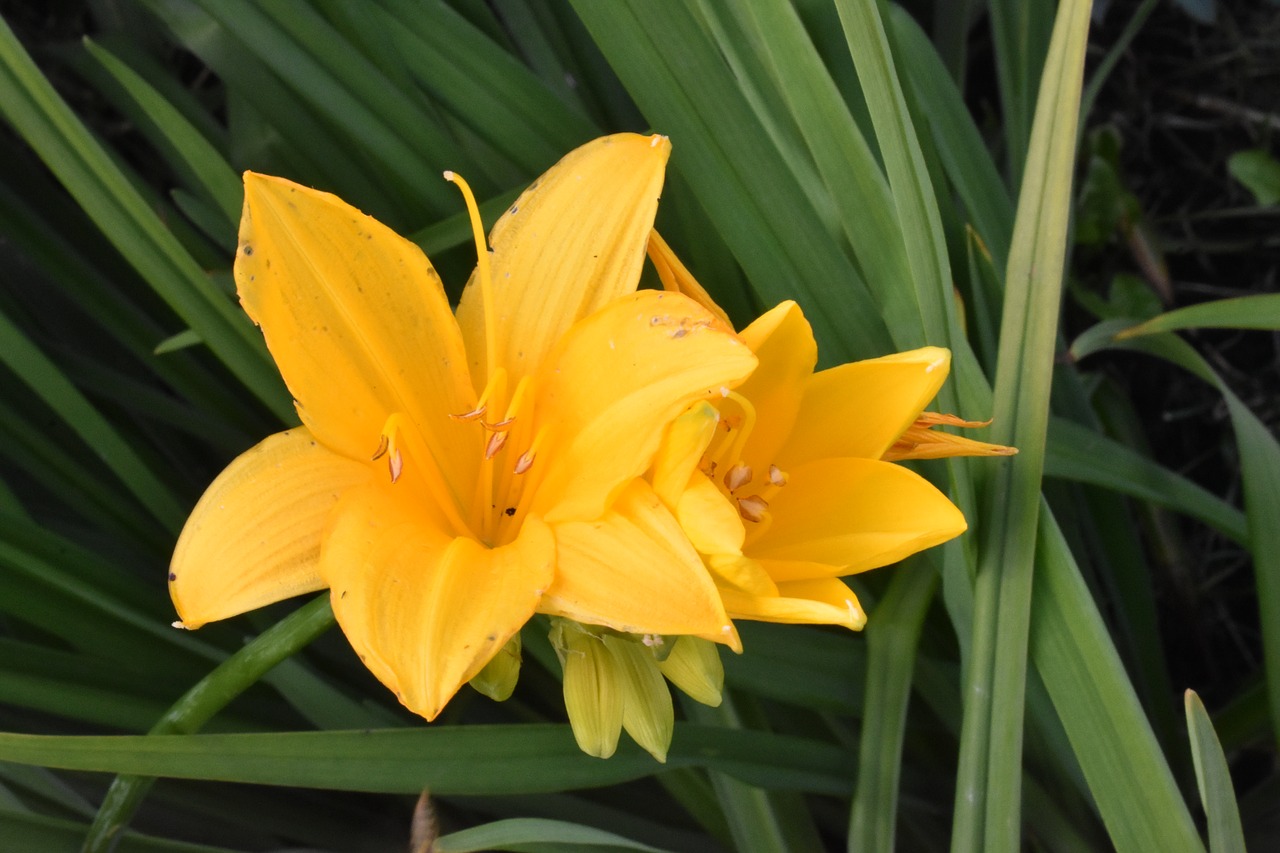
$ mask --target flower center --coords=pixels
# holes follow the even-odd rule
[[[703,456],[701,470],[711,479],[736,507],[741,518],[752,526],[748,527],[748,538],[759,536],[770,523],[769,502],[787,482],[789,476],[778,466],[771,462],[760,472],[747,461],[750,435],[756,423],[756,411],[750,400],[738,393],[726,389],[722,391],[723,399],[718,406],[721,416],[718,429]]]

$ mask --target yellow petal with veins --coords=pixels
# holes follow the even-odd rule
[[[726,607],[734,618],[784,623],[840,625],[855,630],[861,630],[866,621],[866,615],[853,592],[841,581],[834,578],[780,583],[778,597],[754,596],[734,590],[723,590]]]
[[[739,554],[744,541],[745,532],[742,520],[738,511],[710,479],[700,473],[696,473],[679,499],[676,510],[676,515],[695,549],[703,554]]]
[[[826,459],[789,469],[790,481],[770,500],[770,524],[754,539],[750,530],[744,551],[755,558],[820,563],[842,567],[846,575],[885,565],[957,536],[967,528],[963,515],[937,488],[915,473],[894,464],[865,459]]]
[[[393,484],[379,483],[351,491],[335,511],[334,527],[326,539],[321,556],[321,572],[329,586],[334,612],[342,629],[364,663],[412,711],[432,720],[461,686],[480,672],[532,615],[543,590],[551,583],[555,546],[549,529],[537,517],[529,517],[512,543],[494,550],[466,537],[455,538],[423,522],[413,500],[406,500]]]
[[[370,480],[372,467],[340,457],[318,443],[306,428],[298,428],[270,436],[232,462],[208,488],[186,522],[171,561],[169,591],[184,626],[191,629],[325,586],[318,569],[321,538],[331,511],[343,493]]]
[[[567,522],[555,524],[557,574],[539,605],[539,611],[635,634],[686,634],[732,644],[736,640],[713,583],[679,525],[646,483],[635,479],[607,514],[592,522]]]
[[[563,620],[555,620],[550,637],[563,669],[563,692],[566,708],[576,741],[583,752],[599,758],[608,758],[615,752],[623,721],[623,693],[620,683],[621,675],[601,639],[582,626]]]
[[[538,179],[497,222],[490,236],[494,304],[489,326],[496,338],[498,366],[505,367],[513,382],[534,371],[569,326],[636,288],[663,183],[670,145],[666,137],[619,134],[595,140],[575,149]],[[485,308],[474,277],[464,293],[457,315],[465,337],[476,387],[482,387],[496,367],[485,364]]]
[[[552,522],[598,518],[629,480],[648,470],[668,424],[696,401],[717,398],[748,375],[757,361],[748,349],[720,326],[718,320],[690,300],[677,294],[645,290],[622,298],[571,328],[537,375],[536,428],[543,435],[537,462],[525,476],[537,490],[531,510]]]
[[[736,391],[754,405],[756,420],[743,455],[745,463],[762,472],[778,459],[779,451],[787,441],[800,411],[802,398],[817,360],[817,346],[810,326],[796,302],[786,301],[767,312],[738,334],[758,358],[760,365]]]
[[[646,648],[633,640],[608,635],[602,637],[603,645],[612,658],[623,700],[623,726],[636,742],[658,761],[664,763],[673,733],[674,715],[671,696],[653,654]]]
[[[927,347],[917,350],[842,365],[814,374],[805,384],[801,406],[789,439],[776,460],[783,468],[826,457],[856,457],[878,459],[915,420],[937,393],[948,373],[951,353],[942,348]]]
[[[671,423],[654,460],[651,481],[655,491],[669,509],[675,510],[682,494],[697,471],[703,455],[714,436],[720,416],[713,406],[703,400],[692,406]]]
[[[677,637],[674,642],[674,647],[665,659],[657,663],[662,674],[684,692],[700,703],[714,707],[721,705],[724,680],[723,668],[717,647],[710,642],[692,637]]]
[[[459,452],[478,443],[476,436],[447,414],[470,411],[475,403],[461,337],[438,277],[419,247],[332,195],[308,189],[283,179],[245,173],[245,203],[234,275],[243,307],[263,331],[269,349],[295,399],[304,422],[331,450],[353,459],[368,459],[377,449],[381,430],[389,415],[404,412],[416,423],[440,470],[437,488],[460,505],[468,499],[480,452]]]

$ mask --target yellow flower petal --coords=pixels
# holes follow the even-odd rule
[[[460,505],[471,499],[469,488],[481,453],[459,452],[479,439],[447,414],[469,412],[475,404],[460,333],[435,271],[419,248],[334,196],[277,178],[245,173],[245,202],[234,274],[243,307],[264,332],[269,349],[296,400],[304,422],[329,448],[352,459],[368,459],[377,449],[381,431],[389,415],[403,412],[415,423],[443,476],[439,485]]]
[[[790,481],[770,500],[770,522],[754,539],[750,530],[744,551],[755,558],[801,561],[843,566],[846,575],[891,563],[956,536],[967,528],[961,512],[927,480],[898,465],[865,459],[826,459],[789,469]]]
[[[866,615],[853,592],[841,581],[834,578],[780,583],[778,597],[755,596],[729,589],[723,591],[725,605],[733,617],[772,622],[806,624],[831,624],[859,630],[865,625]]]
[[[498,365],[506,368],[513,381],[533,371],[572,324],[636,288],[663,181],[671,144],[665,137],[618,134],[591,141],[567,155],[530,186],[494,227],[490,235],[494,303],[489,327],[496,336]],[[482,387],[496,368],[485,364],[485,307],[474,277],[464,293],[457,315],[464,333],[476,387]]]
[[[177,544],[170,568],[170,594],[184,626],[191,629],[306,592],[322,589],[325,585],[318,571],[321,537],[331,510],[344,492],[369,480],[372,468],[338,456],[323,446],[303,427],[270,436],[234,460],[209,487],[189,517]]]
[[[674,511],[684,491],[697,471],[703,455],[714,436],[720,415],[713,406],[703,400],[692,406],[671,423],[654,460],[651,481],[655,491],[666,506]]]
[[[790,436],[776,462],[784,468],[826,457],[857,457],[878,459],[911,424],[937,393],[948,373],[950,354],[946,349],[927,347],[918,350],[842,365],[814,374],[804,387],[803,399]]]
[[[541,478],[531,510],[552,522],[598,518],[625,484],[649,468],[668,424],[697,400],[717,398],[753,370],[757,360],[742,343],[722,329],[714,317],[684,296],[656,291],[642,291],[622,298],[572,327],[537,376],[537,431],[545,434],[534,466],[524,477]]]
[[[555,620],[550,638],[560,660],[563,671],[563,693],[567,712],[577,744],[584,753],[601,758],[608,758],[615,752],[623,721],[623,692],[620,685],[620,674],[611,655],[607,652],[600,638],[588,632],[585,627],[568,620]]]
[[[739,554],[744,541],[745,531],[740,514],[713,482],[700,473],[696,473],[677,503],[676,516],[695,549],[703,554]]]
[[[346,636],[365,664],[411,710],[432,720],[463,683],[475,676],[527,621],[553,574],[554,544],[550,530],[536,517],[527,518],[519,536],[510,544],[492,550],[469,538],[455,538],[425,523],[413,500],[406,500],[396,486],[379,483],[351,491],[335,511],[333,528],[324,543],[320,569],[331,590],[333,609]]]
[[[644,481],[635,480],[623,493],[611,511],[593,522],[566,522],[555,525],[557,572],[539,607],[539,611],[625,632],[640,634],[687,634],[727,643],[735,638],[712,580],[675,519]]]
[[[777,595],[777,586],[760,561],[749,557],[730,554],[715,554],[708,557],[706,564],[721,592],[730,587],[738,591],[760,596],[771,597]]]
[[[715,707],[721,704],[724,678],[723,668],[716,644],[688,636],[675,638],[674,646],[666,658],[657,663],[662,674],[690,697],[703,704]]]
[[[649,650],[633,640],[606,635],[601,638],[618,674],[618,682],[623,698],[623,726],[636,742],[657,760],[664,763],[673,733],[674,715],[671,696],[653,655]]]
[[[655,229],[649,236],[648,255],[656,270],[665,290],[680,293],[690,298],[721,319],[726,326],[732,328],[732,324],[727,314],[714,301]]]
[[[738,335],[758,357],[760,365],[736,391],[751,402],[755,410],[755,422],[742,460],[761,472],[775,461],[791,433],[801,406],[802,396],[817,360],[817,346],[810,326],[796,302],[787,301],[766,312]]]

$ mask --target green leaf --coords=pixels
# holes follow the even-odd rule
[[[202,344],[203,342],[198,333],[190,328],[169,337],[159,343],[154,350],[155,355],[161,355]]]
[[[431,849],[437,853],[473,853],[490,850],[517,851],[521,853],[554,853],[562,850],[574,853],[625,853],[630,850],[645,853],[664,853],[660,849],[629,840],[609,832],[564,821],[525,818],[502,820],[439,837]]]
[[[1045,476],[1092,484],[1188,515],[1209,525],[1237,542],[1246,542],[1247,524],[1243,513],[1199,485],[1111,438],[1063,418],[1050,418],[1045,460]]]
[[[1280,514],[1280,445],[1270,430],[1213,370],[1206,360],[1185,341],[1169,332],[1121,339],[1117,333],[1125,329],[1126,321],[1112,321],[1099,324],[1081,335],[1072,345],[1072,354],[1078,358],[1109,347],[1145,352],[1176,364],[1214,386],[1222,393],[1227,406],[1240,455],[1244,490],[1244,507],[1248,520],[1248,540],[1254,563],[1263,643],[1264,668],[1274,730],[1280,734],[1280,527],[1273,522]]]
[[[9,849],[47,853],[79,853],[86,826],[77,822],[34,814],[22,814],[0,809],[0,835]],[[219,847],[155,838],[131,833],[120,838],[115,853],[238,853],[231,848]]]
[[[164,147],[167,162],[187,178],[189,188],[201,190],[216,206],[233,234],[240,217],[243,194],[239,177],[213,145],[171,104],[136,72],[106,48],[86,38],[84,45],[89,54],[112,76],[135,103],[142,116],[147,120],[152,137]]]
[[[909,696],[922,625],[938,581],[936,568],[924,558],[917,558],[896,569],[888,591],[870,615],[866,633],[869,650],[867,696],[860,743],[857,786],[854,793],[847,844],[849,851],[893,850],[898,813],[898,791]]]
[[[0,760],[67,769],[358,791],[417,793],[427,787],[436,795],[536,793],[615,784],[653,774],[664,767],[704,767],[718,769],[752,785],[838,795],[847,791],[850,756],[824,743],[793,737],[678,724],[666,765],[660,765],[638,747],[625,742],[607,762],[581,753],[567,725],[527,724],[326,732],[293,732],[238,735],[50,736],[0,733]]]
[[[47,358],[8,317],[0,313],[0,360],[34,392],[91,448],[94,453],[119,479],[120,483],[167,529],[176,533],[184,519],[181,503],[167,485],[149,467],[131,445],[67,378],[54,362]]]
[[[1190,328],[1232,328],[1273,330],[1280,329],[1280,294],[1262,294],[1235,298],[1216,300],[1170,311],[1117,333],[1118,340],[1144,335]],[[1125,316],[1135,316],[1131,313]]]
[[[6,23],[0,20],[0,111],[29,143],[110,240],[161,297],[208,343],[211,350],[286,423],[295,419],[287,394],[254,327],[211,283],[200,267],[149,207],[112,159],[53,89],[18,42]]]
[[[1189,688],[1185,693],[1185,709],[1199,793],[1208,821],[1209,847],[1210,853],[1245,853],[1246,848],[1232,781],[1226,759],[1209,716],[1197,694]]]
[[[1031,604],[1030,654],[1063,725],[1115,849],[1123,853],[1143,853],[1155,850],[1202,851],[1202,842],[1099,613],[1056,521],[1046,512],[1041,515],[1037,547],[1037,577]]]
[[[255,683],[280,662],[294,654],[334,624],[334,618],[326,593],[288,616],[230,657],[178,700],[152,727],[150,734],[191,733],[199,730],[232,700]],[[152,778],[139,775],[123,775],[114,780],[86,837],[84,851],[88,853],[110,850],[112,841],[124,828],[154,782]]]
[[[1038,99],[1009,258],[996,379],[993,442],[1019,447],[1019,455],[992,470],[987,486],[985,523],[981,531],[973,616],[973,636],[964,692],[966,699],[955,810],[953,850],[1013,851],[1020,848],[1020,796],[1028,634],[1031,608],[1033,568],[1054,353],[1069,218],[1078,108],[1089,19],[1090,2],[1069,0],[1060,5]]]
[[[576,0],[573,6],[652,125],[673,138],[673,165],[688,181],[746,272],[760,299],[770,305],[793,298],[800,302],[815,329],[824,363],[887,352],[890,339],[853,264],[839,246],[830,241],[822,217],[797,184],[794,173],[774,144],[721,56],[720,48],[685,4],[654,4],[643,0],[603,3]],[[714,295],[715,282],[706,283]]]
[[[1227,167],[1230,174],[1254,195],[1259,205],[1268,206],[1280,203],[1280,163],[1267,151],[1260,149],[1254,149],[1235,153],[1228,160]]]

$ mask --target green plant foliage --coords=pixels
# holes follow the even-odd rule
[[[403,849],[424,788],[441,825],[425,830],[437,851],[947,850],[1242,850],[1244,837],[1276,842],[1250,793],[1235,794],[1225,758],[1245,746],[1274,755],[1280,712],[1280,452],[1267,403],[1233,391],[1230,374],[1198,352],[1200,329],[1280,329],[1280,298],[1270,292],[1173,307],[1159,242],[1114,116],[1089,116],[1156,4],[1140,4],[1084,80],[1092,10],[1089,0],[902,3],[856,0],[653,1],[391,0],[255,3],[248,0],[91,0],[81,18],[10,11],[0,28],[0,648],[0,846],[17,850],[176,851]],[[231,272],[247,170],[279,175],[338,194],[423,247],[456,300],[475,260],[469,218],[442,170],[466,175],[488,228],[538,174],[579,143],[616,130],[662,132],[674,146],[657,228],[739,328],[781,300],[796,299],[814,325],[821,367],[931,344],[952,350],[952,376],[931,408],[993,423],[974,437],[1019,448],[1015,458],[909,462],[964,510],[971,532],[901,565],[849,579],[870,615],[865,634],[801,625],[740,623],[744,655],[725,654],[721,705],[680,704],[665,764],[624,738],[608,761],[583,755],[566,723],[559,664],[542,616],[525,626],[520,681],[503,704],[465,688],[431,725],[405,712],[336,633],[328,596],[276,606],[191,633],[175,630],[165,577],[175,538],[197,497],[231,458],[298,417],[259,334],[237,304]],[[1252,565],[1260,639],[1253,682],[1204,706],[1189,690],[1184,704],[1191,751],[1178,721],[1172,633],[1195,629],[1153,592],[1183,521]],[[1158,462],[1146,444],[1136,396],[1101,375],[1102,352],[1154,354],[1215,387],[1234,433],[1240,490]],[[1260,148],[1234,154],[1226,169],[1263,207],[1280,202],[1280,167]],[[1064,348],[1077,320],[1091,314],[1099,323]],[[1120,269],[1097,260],[1116,248],[1129,253]]]

